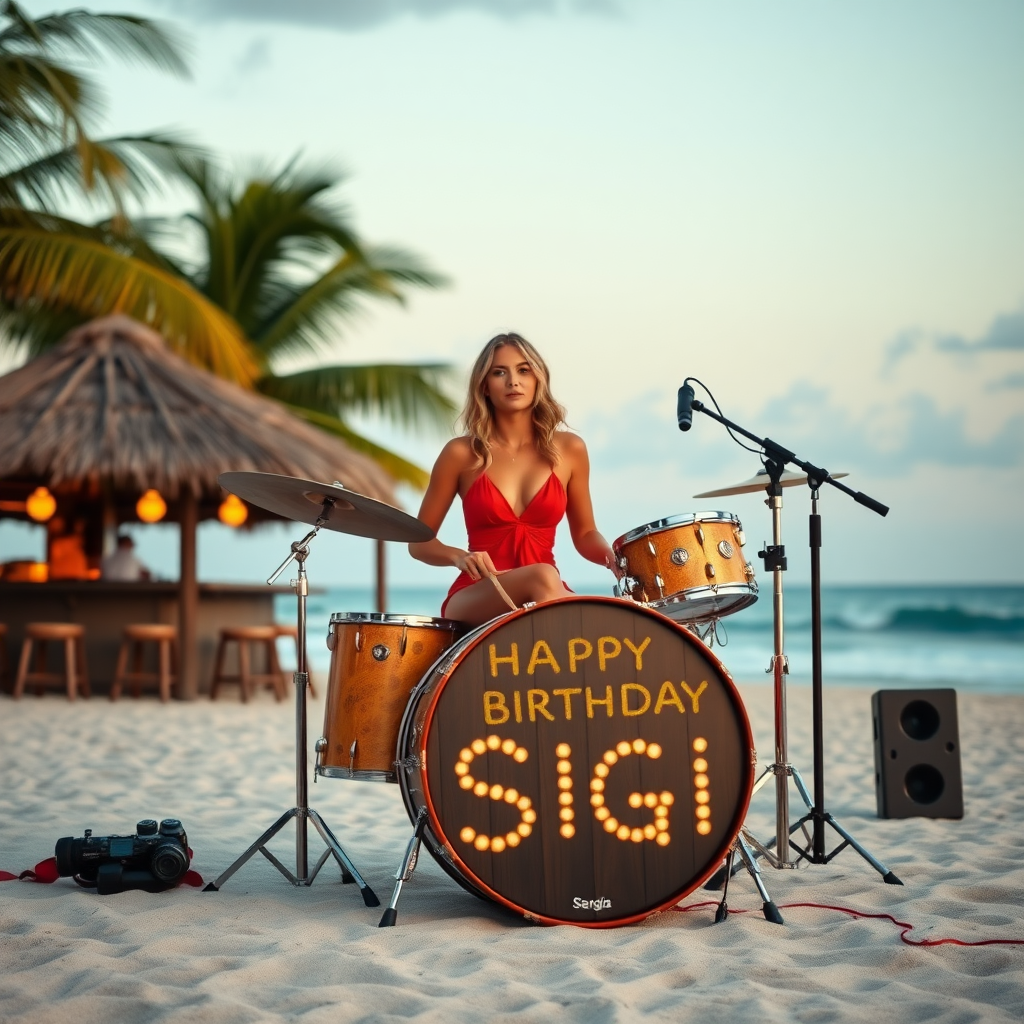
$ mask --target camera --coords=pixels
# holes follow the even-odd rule
[[[64,837],[58,840],[55,847],[56,864],[59,876],[74,876],[77,882],[86,887],[95,887],[99,894],[106,895],[132,889],[157,892],[172,888],[180,882],[188,870],[191,856],[185,831],[179,819],[167,818],[158,824],[156,820],[148,819],[138,822],[136,835],[93,837],[91,829],[86,830],[83,838]]]

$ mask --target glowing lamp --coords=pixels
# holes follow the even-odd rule
[[[26,502],[26,511],[31,518],[38,522],[45,522],[53,516],[56,510],[56,500],[46,487],[40,486],[30,494]]]
[[[141,496],[136,505],[136,511],[140,520],[146,523],[154,523],[159,521],[166,515],[167,507],[166,502],[156,489],[149,489]]]
[[[236,528],[242,525],[248,519],[248,507],[235,495],[230,493],[218,508],[218,519],[226,525]]]

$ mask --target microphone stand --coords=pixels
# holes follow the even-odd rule
[[[821,518],[818,512],[819,489],[824,482],[851,496],[857,502],[885,517],[889,509],[882,503],[833,479],[826,470],[801,459],[780,444],[766,437],[759,437],[693,398],[690,406],[758,445],[768,457],[765,464],[770,481],[766,488],[773,519],[773,543],[759,553],[774,577],[773,597],[774,649],[771,666],[774,682],[775,760],[755,783],[755,793],[772,773],[776,778],[776,836],[763,845],[747,834],[755,851],[777,869],[797,866],[788,857],[791,848],[801,860],[825,865],[849,845],[891,884],[902,885],[901,880],[858,842],[825,807],[820,572]],[[806,472],[812,503],[809,525],[812,608],[812,721],[814,788],[813,803],[799,770],[788,761],[785,679],[789,668],[783,645],[783,608],[782,575],[788,565],[781,539],[782,473],[789,462]],[[792,778],[808,811],[792,825],[789,821],[788,777]],[[799,848],[789,837],[811,822],[812,834],[807,848]],[[825,828],[826,823],[844,840],[830,854],[825,852]],[[729,876],[728,867],[715,874],[705,888],[718,889]],[[680,405],[685,400],[681,390]]]

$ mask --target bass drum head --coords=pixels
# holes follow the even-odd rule
[[[704,882],[720,865],[743,820],[753,787],[755,754],[748,720],[730,676],[714,655],[688,631],[654,611],[612,598],[577,597],[514,612],[477,629],[441,656],[416,689],[407,708],[399,738],[400,784],[410,817],[427,816],[423,842],[445,870],[471,892],[488,897],[535,921],[603,927],[627,924],[673,905]]]

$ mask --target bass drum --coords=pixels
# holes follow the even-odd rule
[[[398,752],[400,788],[411,820],[427,815],[422,840],[440,865],[465,888],[538,922],[603,927],[628,924],[674,905],[718,869],[743,821],[752,790],[756,757],[746,713],[729,674],[709,649],[684,628],[660,614],[624,600],[578,596],[509,613],[468,634],[438,659],[413,692],[401,724]]]

